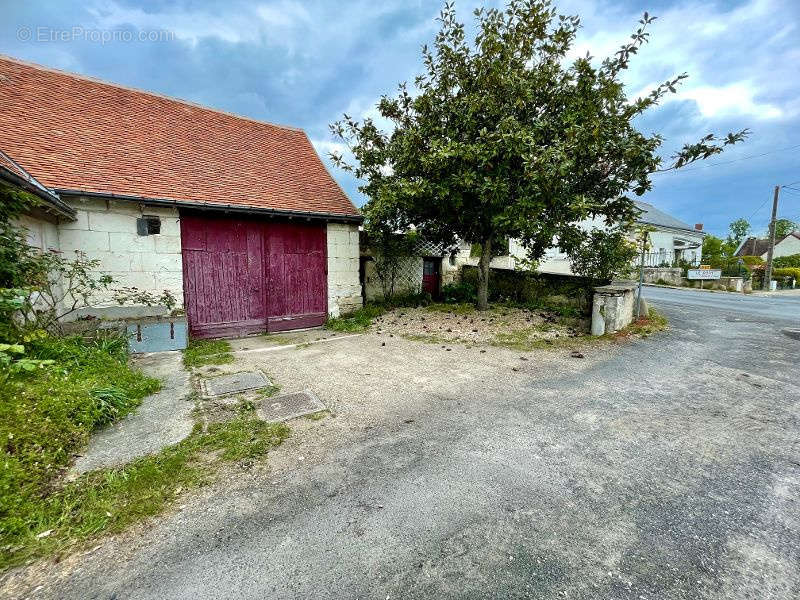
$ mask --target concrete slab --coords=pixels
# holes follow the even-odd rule
[[[245,371],[216,377],[203,380],[202,385],[205,396],[222,396],[265,387],[271,385],[269,379],[260,371]]]
[[[165,352],[146,355],[135,360],[134,364],[147,374],[162,379],[162,390],[145,398],[137,411],[118,422],[98,432],[92,436],[85,454],[77,458],[71,474],[78,475],[94,470],[126,463],[140,457],[160,451],[164,447],[180,442],[191,433],[193,425],[191,414],[194,405],[190,398],[189,374],[183,369],[181,352]]]
[[[301,392],[286,394],[265,400],[261,407],[256,412],[259,418],[271,422],[281,422],[302,416],[315,413],[326,409],[325,405],[320,401],[314,393],[309,390],[305,390]]]

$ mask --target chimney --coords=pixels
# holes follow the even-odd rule
[[[700,231],[704,230],[703,229],[703,224],[701,223],[696,223],[694,226],[695,230]]]

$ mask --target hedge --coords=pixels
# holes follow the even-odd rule
[[[535,302],[554,296],[564,296],[569,299],[579,302],[590,283],[586,278],[576,276],[540,273],[529,271],[519,271],[491,268],[489,279],[489,301],[508,300],[523,303]],[[477,267],[470,265],[463,265],[461,273],[461,282],[470,285],[477,287],[478,271]]]
[[[773,278],[794,278],[796,282],[800,283],[800,268],[773,268],[772,274]]]
[[[773,266],[777,268],[800,268],[800,254],[794,254],[775,258],[773,262]]]

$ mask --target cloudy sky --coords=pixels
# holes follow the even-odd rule
[[[334,146],[327,127],[344,112],[359,116],[370,115],[380,94],[393,92],[399,81],[410,80],[420,71],[420,46],[433,39],[440,2],[423,0],[278,0],[261,2],[188,0],[164,2],[113,0],[29,0],[6,5],[0,29],[0,53],[34,62],[180,98],[262,120],[305,128],[323,157]],[[606,56],[626,40],[643,10],[659,17],[652,28],[652,40],[624,78],[633,95],[674,74],[686,71],[691,75],[678,95],[639,122],[645,132],[661,132],[667,139],[665,154],[705,133],[751,128],[753,134],[747,142],[712,160],[681,172],[656,175],[654,189],[644,199],[690,223],[703,222],[709,231],[722,235],[735,217],[749,218],[757,231],[766,228],[773,186],[792,183],[798,190],[784,190],[779,214],[800,221],[800,0],[563,0],[556,3],[561,12],[581,15],[583,27],[574,53]],[[357,191],[358,183],[331,166],[332,172],[358,206],[365,201]],[[461,19],[470,23],[477,0],[456,0]]]

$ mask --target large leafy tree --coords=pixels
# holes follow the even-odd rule
[[[444,6],[433,48],[423,47],[424,73],[416,78],[414,91],[402,83],[396,96],[383,96],[378,105],[379,114],[392,124],[385,132],[370,118],[360,122],[347,115],[330,129],[348,144],[355,160],[351,163],[335,153],[332,159],[364,182],[361,190],[370,198],[364,209],[366,220],[382,222],[397,230],[414,228],[432,240],[450,245],[457,238],[480,245],[478,307],[487,306],[489,265],[495,239],[518,238],[536,261],[558,236],[558,245],[567,252],[582,246],[588,234],[576,224],[586,218],[598,218],[610,226],[632,222],[637,212],[628,194],[642,195],[652,186],[648,175],[663,168],[657,152],[663,141],[659,134],[647,135],[637,130],[632,121],[673,92],[685,74],[660,84],[648,96],[629,101],[619,77],[649,35],[645,30],[654,18],[645,13],[630,41],[599,65],[588,55],[568,64],[565,59],[580,25],[579,17],[558,15],[549,0],[510,0],[506,9],[476,10],[477,34],[470,44],[450,2]],[[717,140],[712,133],[674,153],[666,169],[677,168],[715,154],[746,136],[744,131]]]
[[[736,247],[748,236],[751,230],[751,225],[746,219],[740,218],[730,223],[729,228],[730,232],[728,238],[728,243]]]
[[[789,219],[784,218],[780,218],[775,221],[775,232],[776,240],[779,240],[785,237],[794,231],[798,228],[798,224],[793,221]]]

